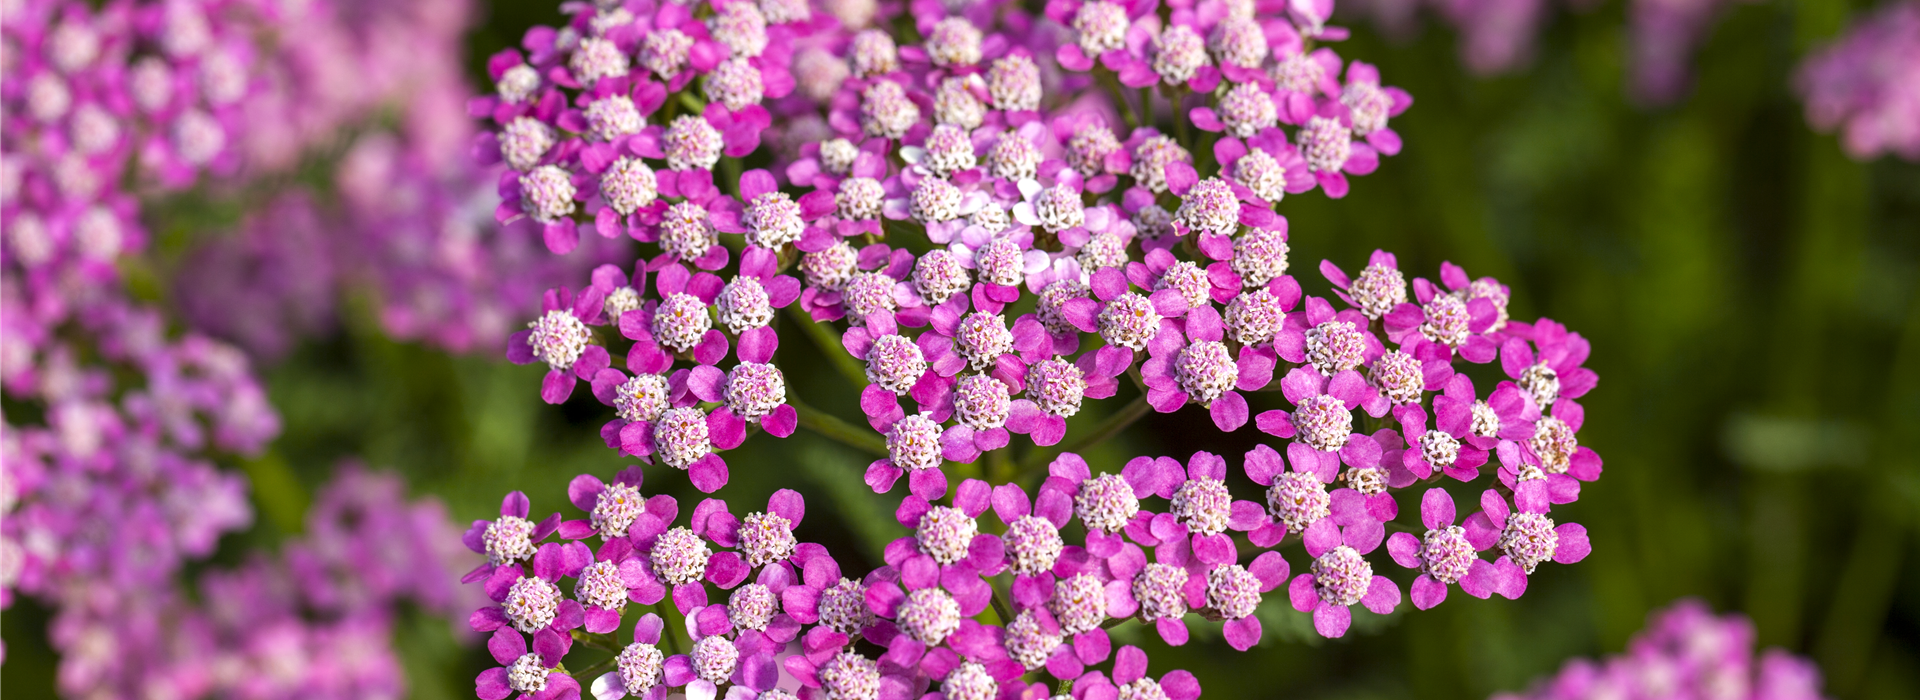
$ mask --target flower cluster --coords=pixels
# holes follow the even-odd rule
[[[540,314],[507,344],[513,362],[547,364],[542,398],[560,404],[584,381],[613,414],[601,436],[620,453],[686,472],[695,488],[711,494],[727,483],[726,451],[758,429],[784,438],[801,417],[775,361],[777,311],[785,307],[849,371],[878,453],[864,477],[876,493],[907,485],[896,519],[910,534],[889,544],[876,571],[846,576],[825,548],[792,538],[804,506],[791,490],[744,517],[710,497],[682,525],[674,498],[643,494],[640,464],[608,482],[583,474],[568,491],[584,519],[535,518],[525,496],[509,495],[497,520],[476,522],[465,541],[490,561],[468,576],[499,604],[473,616],[500,665],[476,679],[480,697],[623,696],[897,698],[936,683],[949,699],[1019,695],[1044,672],[1077,697],[1194,698],[1199,683],[1183,671],[1150,678],[1140,649],[1114,649],[1105,628],[1132,619],[1181,645],[1195,613],[1241,650],[1263,638],[1257,608],[1277,588],[1329,638],[1345,634],[1354,603],[1384,613],[1399,606],[1403,589],[1366,557],[1385,545],[1422,610],[1441,602],[1452,584],[1475,596],[1519,597],[1538,564],[1579,562],[1589,550],[1584,528],[1552,517],[1602,471],[1598,455],[1578,443],[1582,396],[1596,384],[1584,339],[1555,322],[1512,319],[1507,286],[1446,263],[1435,279],[1411,278],[1379,250],[1355,275],[1321,262],[1331,293],[1309,297],[1291,273],[1283,197],[1317,190],[1337,199],[1402,145],[1390,122],[1413,102],[1369,64],[1342,59],[1329,45],[1347,34],[1326,24],[1333,3],[1052,1],[1038,17],[1013,4],[909,4],[919,43],[899,39],[861,3],[712,2],[687,5],[629,0],[566,4],[567,26],[537,29],[489,63],[497,89],[470,106],[492,125],[474,151],[504,168],[496,217],[568,257],[585,239],[633,240],[645,251],[633,265],[601,265],[586,283],[546,290]],[[1135,458],[1116,471],[1096,470],[1071,451],[1045,463],[1086,401],[1115,397],[1124,382],[1138,386],[1140,411],[1201,410],[1228,433],[1252,424],[1277,440],[1247,453],[1238,471],[1216,454]],[[948,463],[971,463],[1030,444],[1038,488],[948,478]],[[1399,512],[1395,491],[1420,485],[1426,536],[1385,536]],[[1497,456],[1475,513],[1458,519],[1444,481],[1474,482]],[[617,653],[606,674],[565,665],[575,642]],[[1311,558],[1291,566],[1276,548],[1297,535]],[[1266,491],[1260,499],[1235,499],[1229,484],[1249,480]],[[764,142],[775,167],[740,171]],[[623,625],[626,604],[661,606]]]
[[[909,497],[896,515],[913,533],[886,546],[886,565],[860,576],[846,571],[822,545],[798,541],[794,534],[806,513],[805,499],[792,490],[777,491],[762,509],[737,516],[723,500],[705,499],[683,519],[672,496],[644,494],[637,464],[607,483],[587,474],[574,479],[567,492],[584,517],[565,521],[558,512],[534,522],[529,499],[516,491],[504,500],[497,520],[474,522],[464,541],[488,560],[465,578],[481,584],[495,603],[472,614],[472,629],[491,634],[488,646],[499,665],[478,676],[475,689],[481,699],[570,697],[586,682],[595,698],[662,697],[676,691],[697,698],[732,697],[891,698],[906,688],[938,682],[947,697],[1047,696],[1046,684],[1022,679],[1027,671],[1044,668],[1081,697],[1095,693],[1191,700],[1199,696],[1199,681],[1183,670],[1150,677],[1147,656],[1137,647],[1112,648],[1102,625],[1122,591],[1138,590],[1140,609],[1173,621],[1186,611],[1185,593],[1113,576],[1130,564],[1103,562],[1081,547],[1063,545],[1060,530],[1073,518],[1074,498],[1052,481],[1032,500],[1017,486],[990,487],[977,479],[961,485],[947,504]],[[1270,554],[1247,568],[1231,567],[1218,576],[1229,612],[1239,616],[1285,577],[1285,564]],[[1003,575],[1014,577],[1014,616],[1002,626],[974,620],[998,594],[991,582]],[[566,669],[565,657],[575,642],[614,652],[604,672]],[[1003,537],[982,532],[980,518],[989,510],[1008,527]],[[1163,583],[1177,568],[1131,561]],[[1084,473],[1085,465],[1069,454],[1055,471]],[[649,609],[630,624],[621,621],[630,604]],[[860,644],[885,650],[874,657],[855,645]],[[1112,660],[1110,672],[1085,668]],[[662,615],[685,622],[669,628]]]
[[[205,578],[204,611],[177,584],[189,561],[211,555],[219,538],[253,521],[244,476],[216,465],[259,453],[281,428],[246,354],[207,335],[228,337],[255,351],[274,352],[327,314],[330,292],[310,297],[314,281],[352,264],[330,253],[392,238],[408,238],[416,254],[389,265],[417,265],[424,245],[458,253],[460,203],[430,199],[447,190],[471,195],[480,184],[457,136],[472,128],[462,112],[457,47],[469,13],[465,0],[368,6],[337,2],[281,3],[250,0],[8,2],[0,36],[5,73],[0,92],[0,376],[8,417],[0,432],[0,608],[22,593],[54,608],[50,640],[61,656],[60,689],[70,695],[384,696],[400,693],[397,662],[387,648],[391,620],[403,598],[438,611],[454,605],[455,590],[437,585],[433,569],[455,564],[442,549],[444,518],[434,507],[407,505],[391,481],[352,475],[319,500],[305,540],[279,560]],[[425,196],[390,182],[422,177],[367,157],[348,159],[373,166],[343,169],[394,198],[387,209],[356,204],[357,239],[314,228],[297,196],[258,213],[287,237],[269,242],[283,262],[272,284],[208,294],[203,286],[242,266],[207,250],[184,270],[178,295],[195,330],[176,334],[158,310],[133,300],[119,273],[128,258],[148,252],[143,219],[176,197],[231,197],[259,178],[335,146],[342,128],[378,117],[398,121],[422,170],[455,182]],[[474,315],[515,313],[528,302],[515,299]],[[415,308],[444,320],[450,310],[421,299]],[[406,110],[384,110],[403,97]]]
[[[1806,103],[1807,120],[1818,130],[1840,130],[1842,145],[1850,156],[1864,160],[1889,152],[1911,161],[1920,161],[1920,2],[1894,2],[1857,23],[1845,36],[1808,57],[1801,65],[1794,84]]]
[[[1646,628],[1633,638],[1624,653],[1601,660],[1571,659],[1554,677],[1538,680],[1528,692],[1495,694],[1495,700],[1579,700],[1585,698],[1637,697],[1707,697],[1761,700],[1821,700],[1819,670],[1811,661],[1774,647],[1755,657],[1753,624],[1741,615],[1715,616],[1704,602],[1688,598],[1652,615]]]
[[[404,692],[403,670],[390,642],[403,605],[448,618],[472,596],[453,584],[453,577],[471,556],[454,544],[457,530],[438,501],[407,502],[401,481],[347,464],[316,497],[301,537],[286,542],[279,556],[258,556],[235,569],[210,571],[200,576],[197,597],[164,585],[136,586],[104,579],[71,580],[61,594],[67,598],[51,626],[50,637],[63,653],[59,677],[62,692],[74,695],[131,696],[154,693],[176,697],[341,698],[396,697]]]
[[[1084,399],[1109,397],[1141,351],[1150,351],[1157,408],[1170,411],[1189,401],[1212,408],[1223,428],[1247,422],[1243,389],[1264,386],[1275,361],[1271,350],[1238,351],[1239,346],[1267,345],[1281,324],[1286,267],[1286,221],[1272,210],[1282,197],[1318,188],[1336,198],[1401,144],[1388,122],[1412,103],[1406,92],[1382,85],[1377,70],[1314,44],[1345,36],[1324,24],[1326,8],[1262,14],[1250,4],[1174,8],[1164,21],[1152,3],[1050,6],[1045,17],[1021,17],[1018,7],[978,17],[928,6],[912,10],[926,44],[901,46],[862,17],[726,3],[702,23],[671,3],[572,4],[567,27],[537,29],[489,62],[497,89],[470,106],[494,125],[474,146],[485,161],[505,164],[497,218],[567,256],[585,237],[628,238],[652,247],[630,270],[603,265],[584,289],[551,288],[539,318],[510,340],[509,358],[549,365],[543,398],[562,402],[583,379],[617,416],[604,431],[609,447],[685,470],[707,491],[725,484],[724,452],[756,427],[784,436],[795,426],[770,324],[777,310],[794,304],[816,322],[845,322],[845,344],[873,383],[861,399],[873,426],[900,448],[868,480],[881,490],[917,467],[1006,446],[1012,433],[1053,445]],[[824,113],[825,129],[793,153],[776,153],[778,167],[715,180],[714,168],[755,151],[777,112],[790,130]],[[1116,107],[1141,124],[1162,113],[1223,134],[1210,154],[1199,154],[1150,125],[1117,132]],[[1131,103],[1120,85],[1165,87],[1166,104]],[[890,229],[923,232],[932,249],[882,242]],[[1161,50],[1096,36],[1164,38]],[[1071,86],[1079,95],[1043,100],[1049,81]],[[1086,71],[1119,81],[1112,95],[1093,88]],[[1082,332],[1098,334],[1107,348],[1079,353]],[[1191,310],[1201,318],[1190,332],[1165,333]],[[1033,313],[1010,313],[1025,293],[1038,298]],[[1068,44],[1034,23],[1081,35]],[[911,416],[898,405],[902,396],[919,404]]]

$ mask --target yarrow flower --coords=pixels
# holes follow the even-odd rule
[[[559,386],[584,377],[613,415],[601,430],[607,445],[716,493],[732,468],[722,454],[765,432],[782,438],[803,425],[872,454],[862,480],[877,493],[908,486],[894,517],[901,529],[872,572],[845,571],[824,546],[801,541],[799,494],[780,490],[763,510],[736,517],[718,497],[702,500],[683,521],[673,500],[642,494],[639,470],[575,480],[569,498],[585,514],[548,532],[518,514],[479,531],[501,624],[538,631],[557,624],[619,652],[595,695],[810,697],[875,700],[928,691],[955,700],[1052,696],[1040,675],[1071,685],[1075,700],[1192,700],[1199,683],[1181,671],[1148,676],[1144,651],[1113,647],[1106,626],[1143,623],[1171,645],[1187,642],[1190,624],[1217,624],[1231,647],[1248,650],[1262,639],[1260,605],[1279,585],[1326,637],[1345,633],[1353,603],[1384,613],[1398,606],[1401,589],[1372,568],[1402,490],[1425,483],[1427,537],[1395,537],[1390,558],[1419,571],[1412,595],[1423,610],[1455,583],[1471,594],[1518,594],[1527,571],[1550,558],[1576,559],[1580,534],[1548,512],[1599,471],[1577,434],[1585,416],[1575,399],[1592,387],[1584,342],[1555,324],[1507,318],[1509,288],[1445,265],[1436,286],[1379,251],[1355,276],[1322,262],[1331,290],[1308,297],[1292,274],[1285,197],[1319,188],[1336,198],[1400,147],[1390,123],[1411,101],[1362,62],[1342,66],[1325,3],[1204,2],[1160,16],[1151,3],[1061,0],[1033,19],[1006,5],[822,3],[768,0],[693,10],[667,3],[649,19],[626,7],[568,5],[582,20],[529,40],[528,73],[501,66],[490,147],[524,165],[502,183],[511,216],[532,221],[556,254],[571,250],[583,230],[640,243],[633,267],[603,266],[579,299],[559,291],[517,355],[548,362]],[[1261,489],[1235,497],[1236,466],[1209,452],[1092,465],[1073,451],[1052,455],[1040,484],[991,483],[1040,466],[1007,460],[1015,435],[1048,448],[1090,419],[1121,429],[1139,412],[1100,409],[1134,375],[1145,407],[1169,413],[1197,404],[1224,433],[1254,422],[1266,439],[1237,466]],[[670,596],[688,622],[681,654],[665,655],[652,619],[621,647],[604,631],[629,601],[651,604]],[[1496,455],[1502,463],[1482,512],[1460,523],[1438,505],[1441,477],[1470,481]],[[838,374],[858,385],[861,422],[836,420],[807,399],[822,375]],[[777,349],[783,324],[831,354],[816,372],[798,372]],[[1169,130],[1168,114],[1221,134],[1209,154]],[[1498,360],[1512,381],[1478,387],[1455,364]],[[514,658],[526,686],[555,664]],[[750,155],[773,165],[718,182]],[[1289,563],[1279,548],[1299,538],[1310,558]],[[1112,83],[1145,90],[1114,101],[1099,87]],[[993,625],[976,618],[999,599]],[[893,35],[911,21],[919,41]]]
[[[1730,692],[1749,697],[1808,699],[1823,697],[1819,670],[1810,660],[1774,647],[1755,654],[1753,622],[1738,614],[1715,616],[1704,601],[1684,599],[1649,614],[1646,627],[1634,635],[1624,653],[1597,660],[1570,658],[1554,676],[1537,679],[1527,691],[1494,695],[1503,700],[1575,696],[1683,694],[1701,696]]]

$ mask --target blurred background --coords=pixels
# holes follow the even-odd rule
[[[1294,271],[1311,294],[1327,289],[1312,268],[1322,257],[1354,270],[1375,247],[1397,252],[1402,269],[1433,278],[1444,259],[1512,285],[1514,318],[1552,317],[1591,339],[1600,385],[1588,398],[1582,441],[1605,457],[1607,472],[1559,517],[1586,524],[1595,553],[1580,565],[1543,567],[1521,600],[1454,598],[1436,610],[1361,617],[1347,639],[1321,641],[1280,596],[1268,597],[1265,650],[1242,656],[1209,637],[1175,650],[1130,626],[1115,631],[1165,665],[1192,669],[1211,698],[1477,698],[1523,687],[1570,657],[1617,653],[1652,611],[1688,595],[1753,618],[1761,645],[1785,647],[1818,661],[1834,698],[1920,698],[1920,356],[1920,165],[1891,157],[1851,160],[1833,135],[1810,131],[1791,83],[1796,63],[1874,3],[1827,0],[1769,0],[1715,5],[1679,84],[1656,96],[1636,86],[1627,2],[1543,3],[1532,47],[1487,59],[1431,5],[1379,1],[1343,10],[1356,35],[1341,53],[1378,64],[1387,81],[1414,94],[1414,108],[1394,122],[1407,147],[1336,203],[1314,192],[1281,203],[1292,224]],[[597,435],[608,412],[583,391],[562,408],[545,407],[536,394],[543,368],[508,365],[498,347],[458,354],[385,335],[372,301],[349,292],[291,343],[255,357],[285,431],[263,456],[233,463],[251,477],[256,526],[224,540],[210,567],[298,534],[313,494],[345,457],[402,475],[411,493],[442,498],[458,521],[493,517],[505,491],[526,490],[540,513],[563,507],[567,481],[580,472],[608,478],[625,464]],[[803,430],[785,442],[755,440],[731,455],[730,502],[755,504],[776,488],[796,487],[817,505],[799,535],[873,560],[900,531],[891,518],[900,493],[876,498],[859,479],[871,457]],[[471,698],[474,675],[492,665],[483,649],[428,615],[409,612],[395,628],[412,697]],[[1198,411],[1148,417],[1086,457],[1110,469],[1134,454],[1243,453],[1265,437],[1250,427],[1221,437]],[[23,599],[3,616],[7,659],[0,692],[11,699],[54,696],[47,609]],[[471,80],[485,85],[484,57],[516,42],[527,27],[562,20],[553,2],[518,0],[482,7],[466,45]],[[240,227],[229,211],[170,211],[148,261],[155,270],[175,270]],[[858,418],[855,389],[826,369],[788,372],[796,395],[841,417]],[[786,367],[827,367],[803,334],[785,328]],[[682,474],[649,469],[647,488],[698,500]],[[193,300],[135,276],[139,295],[177,311]],[[1102,417],[1090,409],[1074,420],[1081,429]]]

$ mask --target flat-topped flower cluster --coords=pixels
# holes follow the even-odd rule
[[[501,665],[477,679],[481,698],[646,695],[871,698],[1040,696],[1055,688],[1079,698],[1194,698],[1200,683],[1184,671],[1149,677],[1144,651],[1113,647],[1105,629],[1132,619],[1181,645],[1193,624],[1214,623],[1237,650],[1259,643],[1261,602],[1277,589],[1327,637],[1344,635],[1355,603],[1384,614],[1403,602],[1385,561],[1400,565],[1415,607],[1439,605],[1453,585],[1471,595],[1518,597],[1539,564],[1579,562],[1589,550],[1585,529],[1552,516],[1602,471],[1599,456],[1578,442],[1582,396],[1595,386],[1586,340],[1555,322],[1512,319],[1509,287],[1446,263],[1434,279],[1411,277],[1383,250],[1353,274],[1323,261],[1327,292],[1310,297],[1291,271],[1283,198],[1317,190],[1337,199],[1402,145],[1389,123],[1413,102],[1369,65],[1339,58],[1329,2],[1052,2],[1036,15],[1013,3],[675,2],[569,4],[567,27],[537,29],[489,63],[497,89],[470,106],[494,127],[474,144],[481,158],[504,165],[498,220],[540,235],[557,256],[594,237],[639,242],[637,262],[599,267],[585,285],[548,290],[541,314],[509,342],[511,360],[548,366],[541,396],[560,404],[584,382],[612,414],[601,435],[612,450],[682,471],[702,493],[722,490],[732,468],[721,454],[750,438],[837,423],[791,395],[777,358],[783,314],[841,359],[872,433],[852,440],[877,454],[864,479],[879,494],[906,483],[897,519],[906,530],[874,572],[846,572],[826,548],[794,538],[805,504],[792,490],[744,515],[709,497],[682,522],[673,497],[643,494],[640,464],[607,482],[582,474],[569,491],[585,519],[535,518],[525,496],[509,496],[497,520],[475,522],[466,543],[490,561],[470,575],[498,603],[473,617]],[[1125,385],[1139,397],[1091,435],[1108,435],[1145,411],[1204,410],[1227,433],[1252,425],[1274,439],[1233,461],[1208,452],[1095,466],[1080,459],[1067,420]],[[1033,486],[948,478],[949,468],[1017,452]],[[1401,490],[1418,487],[1423,528],[1387,537]],[[615,654],[604,674],[564,664],[576,642]],[[1459,514],[1444,482],[1479,482],[1476,512]],[[1296,539],[1307,556],[1290,563],[1278,549]]]
[[[1537,680],[1527,692],[1495,694],[1493,700],[1575,700],[1586,698],[1639,697],[1711,697],[1744,700],[1821,700],[1820,671],[1810,660],[1773,647],[1755,654],[1755,631],[1752,622],[1739,614],[1716,616],[1703,600],[1684,599],[1650,615],[1647,626],[1634,636],[1623,653],[1602,659],[1570,658],[1556,675]]]

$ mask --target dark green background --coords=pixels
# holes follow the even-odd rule
[[[1281,203],[1292,224],[1294,271],[1311,294],[1327,292],[1313,267],[1323,257],[1354,270],[1376,246],[1399,253],[1402,268],[1433,278],[1442,259],[1512,284],[1515,318],[1549,315],[1590,338],[1599,382],[1581,439],[1606,458],[1606,475],[1555,516],[1587,525],[1595,553],[1576,567],[1544,566],[1521,601],[1477,601],[1456,592],[1437,610],[1361,617],[1346,640],[1320,641],[1277,591],[1267,603],[1267,645],[1244,656],[1207,637],[1176,651],[1145,640],[1157,673],[1177,665],[1194,671],[1210,698],[1480,698],[1555,670],[1565,657],[1618,652],[1650,611],[1689,595],[1753,617],[1762,645],[1780,645],[1818,660],[1836,698],[1920,697],[1920,466],[1920,287],[1920,167],[1888,158],[1861,164],[1845,158],[1832,136],[1809,132],[1788,82],[1794,64],[1809,48],[1838,34],[1860,3],[1776,0],[1733,7],[1696,56],[1697,86],[1678,106],[1646,110],[1623,99],[1624,5],[1616,1],[1586,14],[1553,16],[1531,67],[1494,80],[1466,76],[1455,57],[1455,35],[1432,26],[1409,42],[1383,43],[1362,25],[1341,54],[1379,64],[1386,81],[1415,95],[1414,108],[1393,122],[1407,146],[1338,203],[1310,193]],[[460,519],[491,517],[505,490],[529,491],[538,513],[563,506],[566,481],[585,470],[606,478],[625,464],[596,437],[608,412],[580,391],[564,409],[539,403],[539,368],[507,366],[497,352],[462,358],[381,337],[360,304],[351,303],[339,333],[310,342],[265,373],[288,430],[265,458],[234,465],[252,474],[261,526],[224,542],[219,562],[297,531],[306,500],[340,457],[355,456],[406,475],[416,492],[445,498]],[[890,516],[900,493],[874,498],[859,479],[869,457],[803,430],[784,443],[761,436],[728,456],[734,478],[725,495],[741,508],[756,508],[774,488],[797,487],[814,505],[800,535],[870,560],[899,530]],[[417,698],[470,697],[473,676],[491,663],[480,648],[457,649],[443,622],[408,613],[398,635]],[[1151,416],[1088,458],[1102,468],[1139,453],[1224,452],[1234,461],[1262,436],[1250,428],[1221,437],[1196,409]],[[0,693],[20,698],[51,695],[44,609],[22,602],[4,616],[8,657]],[[855,419],[854,392],[800,335],[787,328],[781,357],[797,397]],[[487,53],[515,41],[527,25],[558,20],[548,2],[502,2],[470,42],[476,77]],[[650,468],[648,487],[697,500],[681,474]],[[1080,431],[1131,396],[1126,393],[1075,420]]]

